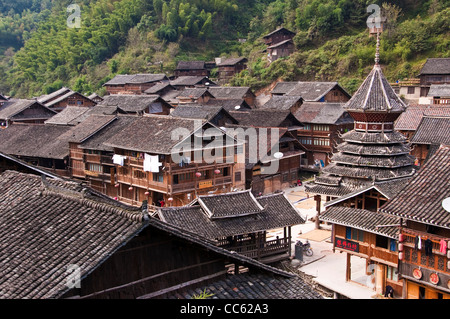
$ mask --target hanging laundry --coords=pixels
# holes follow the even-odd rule
[[[447,247],[447,241],[443,239],[440,242],[440,253],[446,253]]]
[[[161,164],[163,163],[159,162],[159,158],[158,155],[152,156],[146,153],[145,153],[143,165],[143,170],[146,171],[157,173],[159,172],[159,167],[163,165]]]
[[[429,239],[426,239],[424,243],[425,253],[426,256],[432,256],[432,245],[433,245],[432,241],[428,238]]]
[[[421,238],[420,236],[416,236],[415,239],[415,248],[416,250],[420,250],[422,247]]]
[[[126,156],[115,154],[114,153],[112,160],[113,158],[113,163],[118,165],[122,166],[124,165],[124,161],[126,158]]]

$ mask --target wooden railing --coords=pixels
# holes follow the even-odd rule
[[[443,238],[448,244],[450,238],[448,238],[432,234],[407,229],[403,229],[402,232],[405,237],[403,243],[405,251],[403,262],[414,264],[423,267],[450,274],[450,269],[447,268],[449,259],[448,260],[446,252],[440,252],[440,242]],[[432,243],[432,252],[431,256],[426,256],[425,247],[425,240],[430,239]],[[421,236],[421,249],[416,249],[416,236]]]
[[[446,105],[450,104],[450,98],[434,98],[433,101],[434,104],[446,104]]]
[[[250,240],[238,241],[236,245],[225,244],[225,241],[219,242],[219,246],[228,250],[235,251],[248,257],[257,259],[273,255],[285,253],[289,251],[289,241],[286,237],[274,240],[266,241],[262,243],[251,242]]]

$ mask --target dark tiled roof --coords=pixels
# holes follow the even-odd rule
[[[272,109],[285,110],[289,110],[297,103],[302,101],[302,97],[300,96],[280,96],[274,95],[264,104],[259,108],[264,109]]]
[[[414,135],[411,139],[411,143],[416,144],[439,144],[450,145],[450,116],[444,117],[438,117],[424,116],[417,129]]]
[[[174,88],[169,82],[161,82],[163,83],[158,83],[154,85],[148,89],[144,91],[144,93],[149,94],[159,94],[159,92],[167,88],[169,88],[173,90],[175,90],[175,86]]]
[[[133,125],[133,123],[137,118],[133,116],[119,115],[121,116],[117,116],[115,120],[111,122],[105,127],[99,131],[94,135],[84,140],[80,145],[81,148],[86,149],[106,151],[112,152],[114,149],[103,144],[106,141],[116,134],[130,125]]]
[[[301,82],[294,82],[296,83],[288,92],[284,93],[289,96],[302,96],[303,100],[313,102],[321,100],[325,95],[333,89],[336,88],[340,89],[343,92],[349,97],[351,96],[336,82],[305,82],[299,81]],[[289,89],[290,85],[286,85],[282,90],[286,90]],[[281,84],[280,82],[277,86]]]
[[[380,168],[361,166],[362,167],[354,166],[344,166],[333,162],[323,168],[323,172],[333,175],[351,177],[351,178],[374,179],[379,181],[392,179],[402,177],[412,176],[415,172],[414,168],[411,165],[407,166],[403,166],[396,168]]]
[[[164,74],[136,74],[134,75],[117,75],[112,79],[104,84],[105,85],[123,85],[133,83],[137,84],[144,83],[148,83],[162,81],[167,81],[168,79],[166,75]]]
[[[214,195],[208,195],[198,196],[197,199],[199,203],[211,219],[224,218],[247,215],[260,213],[263,208],[256,200],[250,190]]]
[[[450,84],[431,84],[430,89],[428,93],[428,97],[450,97]]]
[[[284,33],[288,33],[294,35],[295,35],[295,33],[289,30],[284,27],[280,27],[273,31],[268,34],[266,34],[266,35],[262,37],[264,38],[269,37],[274,34],[277,33],[281,32]]]
[[[230,99],[214,98],[216,99],[211,99],[205,104],[208,105],[218,105],[222,106],[225,110],[229,112],[229,111],[242,110],[240,111],[251,109],[251,107],[246,103],[244,99],[238,98],[234,99]],[[237,110],[236,106],[240,106]]]
[[[159,154],[170,154],[174,146],[178,144],[181,140],[174,139],[172,133],[179,129],[185,132],[185,130],[192,133],[196,130],[200,128],[195,125],[201,126],[205,123],[203,120],[178,118],[170,116],[144,116],[137,119],[133,124],[126,127],[121,131],[113,136],[108,140],[104,142],[105,146],[120,148],[129,150]],[[180,136],[175,137],[180,139]]]
[[[101,203],[87,197],[83,198],[78,184],[70,182],[64,183],[49,180],[47,187],[43,187],[41,177],[11,171],[7,171],[0,176],[0,202],[3,208],[0,216],[2,227],[0,257],[0,270],[2,274],[0,281],[0,297],[8,299],[24,298],[29,299],[57,298],[67,291],[67,266],[79,265],[82,279],[144,227],[141,211],[129,211],[105,203]]]
[[[178,86],[177,85],[181,86],[185,85],[187,86],[191,85],[195,85],[203,82],[203,80],[210,83],[210,84],[214,85],[215,83],[211,81],[205,76],[179,76],[174,80],[170,81],[170,84],[174,86]]]
[[[322,299],[323,297],[301,279],[296,276],[289,278],[285,278],[278,276],[269,275],[261,273],[254,274],[250,273],[244,273],[237,275],[229,275],[224,279],[194,289],[190,289],[184,292],[171,294],[167,299],[191,299],[195,295],[199,295],[204,292],[212,295],[209,299],[302,299]]]
[[[125,112],[130,113],[142,112],[152,105],[152,104],[157,102],[161,103],[162,102],[161,98],[157,95],[129,95],[122,94],[118,95],[109,95],[105,96],[103,101],[97,105],[104,106],[110,106],[108,107],[114,106],[120,109]]]
[[[403,130],[416,131],[424,115],[431,116],[450,116],[450,108],[447,106],[439,104],[432,104],[428,105],[409,105],[405,111],[399,117],[396,121],[394,126],[396,130]]]
[[[71,106],[67,106],[67,107],[46,121],[45,120],[45,124],[66,125],[74,125],[78,124],[77,118],[78,118],[86,112],[91,108],[85,107]]]
[[[386,144],[384,145],[392,144],[403,143],[407,142],[407,138],[402,134],[396,131],[380,133],[374,132],[363,132],[353,130],[346,133],[341,136],[345,141],[350,142],[364,144]]]
[[[450,228],[450,213],[445,210],[442,206],[442,201],[449,196],[450,192],[450,161],[450,147],[446,147],[442,146],[422,167],[417,174],[406,187],[399,192],[396,196],[381,207],[380,211],[419,222],[447,228]]]
[[[421,71],[419,75],[434,74],[450,74],[450,58],[428,58],[421,70]]]
[[[371,111],[384,112],[403,112],[406,108],[405,104],[396,94],[383,74],[380,66],[376,64],[370,73],[356,92],[344,107],[349,111],[365,111],[373,112]]]
[[[62,87],[62,88],[53,92],[49,94],[38,97],[37,99],[40,103],[45,104],[50,100],[59,96],[62,96],[68,94],[70,94],[75,91],[73,91],[70,89],[66,87]]]
[[[241,207],[229,202],[232,198],[221,197],[219,201],[215,199],[208,201],[208,209],[216,214],[222,212],[222,217],[226,214],[228,218],[222,218],[210,219],[203,205],[197,205],[169,208],[162,208],[158,213],[161,219],[166,222],[175,226],[194,232],[211,240],[222,237],[245,234],[304,223],[305,221],[291,204],[284,194],[277,194],[256,198],[257,202],[248,198],[249,203],[239,201],[243,206]],[[243,215],[242,212],[251,214]],[[225,209],[229,209],[229,211],[222,211]],[[265,208],[260,211],[260,207]],[[221,195],[212,195],[212,197],[217,196]]]
[[[328,208],[319,215],[319,220],[350,227],[381,235],[395,239],[398,237],[398,227],[394,226],[384,227],[378,227],[376,226],[399,225],[400,219],[397,217],[384,213],[346,207],[337,206],[333,206]]]
[[[30,100],[26,99],[10,99],[3,104],[0,108],[0,119],[8,120],[14,117],[20,116],[20,113],[31,107],[35,105],[39,106],[43,110],[37,115],[39,118],[43,118],[47,119],[51,117],[57,113],[49,109],[40,103],[33,99]]]
[[[239,121],[239,125],[245,126],[268,127],[275,127],[302,126],[299,120],[296,119],[289,110],[269,109],[247,109],[249,110],[231,111],[230,110],[230,114]]]
[[[201,97],[206,94],[207,95],[214,95],[210,92],[209,92],[207,88],[185,88],[184,90],[180,91],[178,95],[177,96],[178,100],[180,98],[190,98],[197,99]]]
[[[247,62],[247,58],[243,57],[238,57],[240,58],[230,58],[222,59],[222,61],[216,65],[219,67],[226,66],[233,66],[237,64],[243,62],[241,63],[245,63]]]
[[[69,155],[69,148],[70,130],[73,128],[68,126],[44,125],[12,125],[5,129],[0,131],[0,139],[3,143],[0,143],[0,151],[10,155],[36,157],[58,159],[63,159]]]
[[[212,87],[207,88],[211,94],[217,99],[243,99],[246,94],[253,94],[249,87],[239,87],[216,86]]]
[[[203,61],[179,61],[177,65],[176,71],[177,70],[201,70],[206,69],[205,66],[205,62]]]
[[[411,165],[415,158],[414,156],[406,154],[393,156],[379,156],[363,155],[349,154],[338,152],[333,155],[332,160],[333,162],[338,163],[359,166],[376,167],[389,168],[393,168],[407,166]]]
[[[294,114],[297,119],[303,123],[320,124],[334,124],[353,123],[353,119],[349,116],[347,112],[343,107],[346,104],[342,103],[316,102],[304,102],[300,107]]]
[[[288,43],[294,44],[292,43],[294,43],[292,39],[288,39],[283,41],[282,41],[267,47],[269,49],[276,48],[284,45]]]
[[[390,156],[404,154],[408,154],[411,150],[409,144],[396,144],[382,145],[372,144],[374,145],[368,144],[358,144],[343,142],[337,146],[337,150],[342,151],[340,152],[362,155],[377,155]]]
[[[296,88],[294,87],[300,82],[278,82],[272,90],[271,93],[274,94],[279,94],[283,95],[289,93],[292,89]]]
[[[171,113],[170,116],[182,118],[204,119],[210,121],[218,114],[221,112],[229,113],[220,106],[221,105],[216,106],[212,105],[208,105],[186,104],[181,104],[174,109]]]
[[[116,115],[92,115],[74,127],[68,132],[69,138],[69,142],[81,143],[81,142],[90,137],[108,125],[116,119]]]

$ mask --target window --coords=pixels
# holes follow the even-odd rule
[[[350,240],[354,240],[363,242],[364,240],[364,231],[349,227],[346,227],[346,239]]]
[[[103,171],[103,167],[102,165],[89,163],[88,166],[89,171],[97,172],[102,173]]]
[[[330,146],[330,140],[328,139],[319,138],[315,138],[314,141],[314,145],[321,146]]]
[[[415,87],[408,87],[407,94],[414,94],[415,92]]]
[[[241,181],[241,172],[235,172],[235,182]]]
[[[380,235],[376,235],[376,246],[382,248],[388,249],[389,242],[389,238]]]
[[[327,125],[314,125],[313,128],[314,131],[329,131],[329,126]]]
[[[139,179],[146,179],[147,177],[146,173],[142,171],[138,170],[134,170],[133,173],[133,177]]]
[[[398,268],[389,266],[387,266],[387,279],[389,279],[394,281],[398,281]]]
[[[161,173],[152,173],[152,177],[153,181],[158,182],[159,182],[163,183],[164,181],[163,174]]]

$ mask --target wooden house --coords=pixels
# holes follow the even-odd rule
[[[159,83],[169,82],[169,78],[164,74],[144,74],[124,75],[120,74],[115,76],[114,78],[107,82],[102,85],[106,88],[107,94],[111,95],[116,94],[143,94],[146,90]]]
[[[450,116],[450,109],[444,105],[438,104],[439,105],[431,104],[426,105],[420,104],[414,104],[412,105],[408,105],[407,109],[400,116],[394,123],[394,128],[398,131],[405,135],[408,138],[409,142],[417,130],[424,116]],[[413,153],[415,148],[413,148],[411,154],[414,155]]]
[[[0,131],[0,151],[6,154],[15,156],[38,167],[42,167],[52,172],[62,176],[69,176],[69,151],[68,142],[70,135],[71,126],[12,124],[7,128]]]
[[[240,57],[238,58],[219,58],[220,62],[217,63],[219,84],[223,83],[227,83],[234,75],[239,73],[247,68],[247,64],[248,60],[244,57]]]
[[[284,194],[274,194],[255,198],[249,189],[244,191],[215,195],[204,195],[199,197],[187,206],[171,208],[159,208],[157,215],[161,220],[170,224],[198,234],[214,242],[218,246],[258,260],[264,263],[271,263],[289,258],[291,254],[291,227],[298,224],[303,224],[305,220],[285,196]],[[270,238],[268,232],[276,229],[284,230],[282,237]]]
[[[171,82],[161,82],[163,83],[158,83],[148,89],[143,92],[146,94],[153,95],[157,95],[162,96],[168,93],[172,92],[176,90],[176,88],[169,83]]]
[[[175,79],[170,81],[170,85],[174,87],[175,89],[180,90],[187,88],[204,87],[214,86],[217,85],[206,76],[180,76]]]
[[[105,96],[103,101],[98,106],[112,107],[116,107],[121,113],[128,114],[145,115],[143,114],[165,115],[169,114],[173,107],[158,95],[151,95],[143,94],[145,95],[123,94],[117,94],[113,95],[109,95]]]
[[[216,291],[215,298],[251,298],[256,288],[258,298],[322,298],[315,290],[296,275],[261,263],[256,260],[219,247],[193,232],[163,222],[150,216],[145,206],[131,207],[110,199],[95,191],[74,181],[64,181],[11,171],[6,171],[0,177],[0,203],[3,209],[1,218],[5,229],[0,236],[6,247],[0,251],[0,270],[3,275],[0,285],[0,297],[6,299],[133,299],[192,298],[197,287],[209,293],[214,292],[214,286],[220,288],[220,293]],[[167,316],[176,317],[181,312],[177,306],[165,310]],[[230,284],[240,282],[239,291]]]
[[[283,27],[282,27],[275,30],[264,36],[263,37],[264,42],[267,46],[271,46],[284,41],[288,40],[292,40],[295,35],[297,35],[293,32]]]
[[[431,84],[430,89],[427,96],[431,98],[432,98],[432,103],[435,104],[439,105],[450,106],[450,83],[448,84]]]
[[[48,108],[39,102],[33,99],[30,100],[26,99],[11,99],[4,102],[0,107],[0,127],[3,128],[7,127],[13,123],[41,124],[50,118],[57,114],[54,110]]]
[[[221,107],[228,112],[233,111],[239,111],[239,110],[243,111],[252,109],[248,103],[243,99],[238,98],[236,99],[221,99],[213,98],[215,99],[211,99],[204,105],[211,106],[219,106]]]
[[[303,125],[297,132],[298,139],[304,147],[306,151],[302,165],[306,169],[311,169],[315,170],[329,164],[331,155],[336,152],[336,145],[342,142],[341,135],[353,129],[354,125],[354,121],[343,107],[345,103],[317,102],[304,102],[293,114]]]
[[[271,97],[268,101],[261,106],[259,108],[264,109],[289,110],[291,113],[295,113],[300,107],[304,101],[302,97],[300,96],[285,96],[287,95],[280,96],[276,95]]]
[[[304,101],[313,102],[347,102],[352,96],[337,82],[306,82],[300,81],[298,82],[278,82],[272,90],[271,95],[301,96]]]
[[[181,91],[177,91],[179,92],[175,95],[175,101],[171,100],[168,101],[172,103],[172,105],[177,104],[175,105],[189,103],[203,104],[207,103],[210,99],[214,99],[214,97],[212,93],[207,89],[209,88],[186,88]]]
[[[106,141],[103,145],[114,148],[113,162],[115,163],[116,179],[119,193],[118,199],[132,205],[141,205],[142,201],[146,200],[153,205],[158,205],[161,201],[170,206],[179,206],[187,204],[201,194],[226,192],[239,187],[243,182],[240,177],[244,175],[243,168],[237,165],[243,155],[239,154],[234,150],[241,144],[205,120],[178,118],[171,116],[142,116]]]
[[[394,290],[393,294],[395,299],[402,296],[403,285],[398,268],[398,229],[400,222],[399,218],[388,214],[369,210],[353,208],[341,206],[332,206],[320,214],[320,220],[332,224],[332,232],[333,252],[346,253],[346,270],[344,275],[347,282],[352,282],[363,285],[374,290],[375,293],[384,295],[387,286],[391,286]],[[352,261],[363,257],[366,261],[366,266],[363,274],[358,274],[352,273]]]
[[[447,109],[447,116],[431,115],[424,115],[415,132],[410,141],[413,146],[411,153],[418,161],[418,165],[423,165],[427,160],[436,150],[441,145],[450,145],[450,115]]]
[[[220,105],[209,105],[187,104],[183,104],[176,107],[170,115],[170,116],[182,118],[187,118],[207,120],[209,122],[218,127],[224,127],[230,124],[237,124],[238,122],[233,116]]]
[[[418,76],[420,80],[420,85],[421,89],[420,93],[420,97],[427,97],[432,84],[450,84],[450,58],[428,58],[422,68]]]
[[[277,59],[286,57],[290,56],[294,51],[295,53],[295,47],[294,43],[292,39],[288,39],[272,45],[271,45],[267,47],[267,54],[268,60],[270,63],[277,60]]]
[[[209,92],[217,99],[224,100],[230,100],[243,99],[252,109],[255,105],[256,96],[250,87],[239,87],[217,86],[213,86],[208,88]]]
[[[48,108],[53,110],[59,112],[68,106],[89,107],[95,106],[98,103],[83,95],[68,88],[64,87],[50,94],[39,97],[36,100]]]
[[[93,121],[105,123],[98,130],[89,136],[81,140],[71,140],[70,146],[71,176],[74,178],[84,180],[88,186],[112,198],[118,197],[119,193],[118,187],[116,187],[116,177],[115,166],[113,162],[114,149],[103,144],[104,142],[117,133],[133,123],[136,119],[136,116],[118,115],[113,117],[101,115],[92,116]]]
[[[95,92],[93,93],[92,94],[88,96],[88,98],[97,103],[101,103],[99,102],[103,101],[103,98],[96,93]]]
[[[442,146],[433,154],[407,186],[402,189],[397,195],[380,209],[381,212],[389,214],[400,219],[399,240],[399,270],[403,283],[403,299],[450,299],[450,220],[449,209],[443,205],[443,201],[449,197],[450,191],[450,147]]]
[[[300,171],[301,156],[305,153],[302,148],[295,135],[295,130],[291,131],[286,127],[266,127],[244,126],[240,124],[233,127],[240,141],[245,142],[245,181],[246,189],[251,189],[255,195],[271,194],[287,188],[298,182]]]
[[[174,75],[175,77],[190,76],[196,76],[196,77],[200,76],[205,77],[209,76],[209,72],[204,61],[179,61],[175,70]]]

